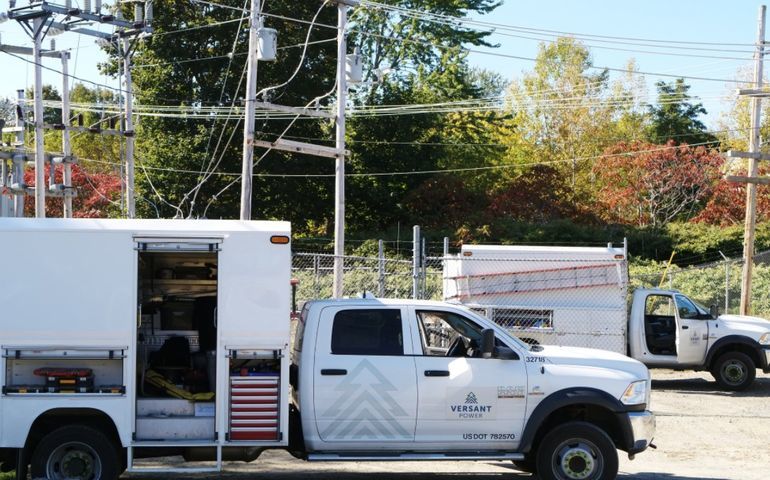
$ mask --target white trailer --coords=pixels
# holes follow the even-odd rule
[[[443,296],[446,301],[461,303],[478,311],[497,323],[507,328],[524,341],[534,344],[568,345],[603,349],[626,354],[627,296],[627,248],[605,247],[564,247],[464,245],[458,255],[448,258],[444,264]]]

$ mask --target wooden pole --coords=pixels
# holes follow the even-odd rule
[[[751,295],[754,249],[754,240],[756,216],[756,183],[747,183],[747,195],[744,240],[743,262],[740,311],[740,315],[749,315],[751,311]],[[757,49],[755,53],[754,88],[762,89],[766,6],[762,5],[759,9],[757,44]],[[751,126],[749,146],[749,152],[758,154],[760,145],[761,107],[761,99],[758,95],[751,98]],[[757,159],[750,157],[748,167],[748,177],[756,177],[758,173]]]

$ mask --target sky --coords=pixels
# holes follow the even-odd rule
[[[645,72],[712,78],[717,81],[689,79],[690,93],[701,101],[709,112],[702,120],[711,128],[716,128],[719,115],[728,108],[737,84],[727,82],[735,78],[739,69],[751,72],[751,53],[756,37],[759,2],[748,0],[647,0],[643,1],[601,0],[504,0],[504,4],[491,14],[476,18],[490,22],[518,27],[614,37],[623,37],[647,40],[622,40],[633,44],[603,43],[597,39],[584,42],[592,53],[594,65],[623,69],[633,57],[640,71]],[[72,75],[117,88],[117,80],[98,74],[97,64],[105,59],[92,37],[66,33],[56,37],[57,48],[72,48],[70,71]],[[500,47],[489,51],[499,54],[535,58],[540,41],[553,40],[556,36],[533,32],[502,32],[498,29],[491,39],[493,43],[499,43]],[[31,87],[34,75],[32,66],[17,58],[0,52],[0,97],[16,97],[16,90]],[[494,71],[511,80],[532,69],[534,62],[473,53],[468,57],[472,65]],[[32,45],[19,23],[10,21],[0,24],[0,41],[5,44]],[[657,43],[649,40],[664,40],[670,42],[707,42],[721,45],[702,45],[698,47],[719,50],[739,50],[732,52],[671,49],[672,46],[695,47],[684,43]],[[674,80],[649,74],[644,76],[653,100],[656,80]],[[59,86],[62,78],[51,71],[43,71],[44,82]],[[47,58],[43,64],[57,70],[61,67],[57,60]],[[8,0],[0,0],[0,13],[8,9]],[[699,58],[692,55],[719,57],[735,57],[740,59]],[[517,38],[511,35],[533,37],[540,40]],[[660,52],[675,53],[685,56],[667,56]],[[620,51],[597,47],[634,50]],[[611,78],[618,78],[619,73],[611,73]]]

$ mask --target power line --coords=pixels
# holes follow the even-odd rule
[[[511,164],[475,167],[413,171],[374,172],[366,173],[346,173],[346,177],[373,177],[440,174],[463,173],[496,170],[501,170],[513,168],[524,168],[543,165],[550,165],[574,162],[597,160],[605,158],[624,157],[631,157],[636,155],[684,148],[683,144],[650,149],[589,156],[584,156],[565,159]],[[253,177],[274,178],[334,178],[335,174],[289,174],[267,173],[254,173]],[[200,172],[193,170],[177,169],[165,167],[156,167],[146,166],[148,170],[199,175]],[[240,177],[241,172],[212,172],[213,176]],[[714,142],[700,142],[687,145],[688,148],[710,145]],[[90,162],[112,165],[119,165],[118,163],[105,161],[91,160],[84,160]],[[217,194],[219,195],[237,181],[237,178]],[[263,159],[264,154],[260,159],[257,163]]]

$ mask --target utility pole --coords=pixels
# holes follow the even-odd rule
[[[72,185],[72,152],[69,129],[71,120],[68,63],[70,57],[70,53],[66,51],[60,52],[62,67],[62,123],[65,127],[62,131],[63,167],[63,183],[65,190],[65,195],[63,201],[63,218],[72,218],[73,214],[72,207],[72,197],[67,189],[71,189]],[[53,169],[53,162],[50,167]]]
[[[23,111],[25,103],[25,91],[22,89],[17,90],[17,107],[15,113],[16,139],[14,154],[12,158],[12,179],[11,184],[15,191],[14,200],[14,216],[19,218],[24,216],[24,202],[25,198],[24,187],[24,168],[25,128],[23,115]]]
[[[125,131],[108,133],[124,135],[127,140],[127,162],[130,166],[127,178],[127,189],[130,198],[128,212],[130,218],[135,215],[134,205],[133,150],[132,97],[130,77],[130,39],[152,32],[152,1],[148,0],[144,4],[136,3],[134,21],[125,21],[118,10],[116,15],[102,15],[102,1],[96,1],[93,11],[90,1],[83,1],[83,8],[73,8],[68,0],[63,6],[46,2],[31,2],[27,5],[16,7],[15,2],[9,2],[10,8],[1,18],[15,20],[24,28],[33,41],[33,48],[0,44],[0,51],[32,56],[34,65],[34,107],[35,147],[35,217],[45,217],[45,196],[64,196],[64,217],[72,216],[71,197],[75,193],[71,188],[71,165],[73,161],[69,136],[70,129],[88,133],[91,129],[70,126],[68,70],[69,53],[42,49],[42,40],[49,33],[69,31],[94,37],[109,42],[124,40],[124,62],[127,72],[127,89],[126,108],[128,112]],[[45,125],[43,115],[42,82],[42,57],[55,57],[62,61],[64,81],[63,96],[63,121],[61,125]],[[23,216],[23,201],[28,189],[23,181],[23,163],[26,159],[22,136],[13,158],[14,168],[12,190],[16,195],[15,216]],[[44,151],[44,131],[47,127],[63,131],[63,153],[50,155]],[[113,35],[85,27],[89,22],[114,26],[120,31]],[[64,164],[64,182],[60,185],[56,184],[53,170],[56,163]],[[50,162],[50,184],[46,189],[44,169],[47,158]],[[56,15],[63,19],[56,22]],[[98,133],[107,133],[99,129]]]
[[[258,60],[257,50],[259,41],[258,32],[260,25],[259,15],[260,5],[260,0],[251,0],[247,74],[244,127],[243,151],[240,220],[251,220],[252,185],[253,179],[253,148],[255,132],[256,96],[256,91]]]
[[[45,192],[46,194],[44,168],[45,162],[44,139],[44,126],[43,109],[42,86],[42,48],[41,44],[44,33],[44,27],[48,17],[38,17],[33,20],[33,49],[34,71],[34,115],[35,139],[35,218],[45,218]]]
[[[343,294],[345,229],[345,129],[346,125],[345,112],[347,97],[347,80],[346,73],[347,51],[346,33],[348,5],[343,2],[338,2],[337,6],[338,10],[337,53],[338,60],[337,71],[337,101],[336,124],[336,142],[335,146],[338,152],[344,152],[336,157],[335,168],[335,222],[333,278],[333,298],[341,298]]]
[[[766,96],[767,92],[762,92],[763,74],[763,62],[765,38],[765,28],[766,6],[762,5],[759,9],[759,13],[757,33],[757,48],[754,58],[755,62],[754,73],[754,89],[739,90],[738,94],[751,97],[751,119],[749,142],[749,152],[741,152],[729,151],[727,155],[732,158],[748,158],[748,177],[730,176],[726,177],[728,181],[747,183],[747,193],[743,253],[743,263],[741,289],[740,315],[749,315],[751,311],[751,298],[756,212],[756,183],[768,183],[769,178],[758,178],[758,160],[769,160],[770,156],[760,154],[761,100],[761,96]]]
[[[125,90],[124,104],[125,116],[125,143],[126,195],[126,210],[127,218],[132,219],[136,217],[135,202],[135,173],[134,150],[135,145],[133,131],[133,91],[131,71],[131,42],[129,38],[124,38],[122,42],[123,68],[124,72]]]

